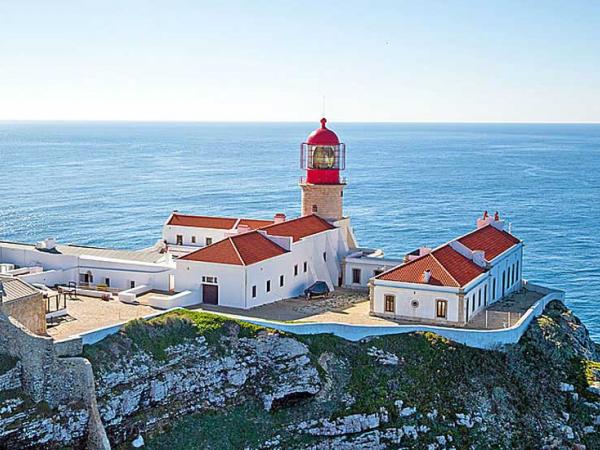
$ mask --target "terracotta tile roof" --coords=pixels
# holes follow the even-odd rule
[[[271,225],[261,228],[270,235],[277,236],[287,236],[292,237],[293,241],[295,242],[305,237],[336,228],[325,220],[314,214],[306,216]]]
[[[180,258],[182,260],[207,262],[236,265],[250,265],[286,253],[286,250],[256,231],[252,231],[227,238],[208,246],[188,254]]]
[[[486,271],[469,259],[457,252],[448,245],[444,245],[443,247],[437,249],[432,252],[433,256],[437,259],[450,274],[454,280],[456,280],[460,286],[464,286]]]
[[[428,284],[440,286],[459,287],[464,286],[486,271],[470,260],[454,250],[448,245],[444,245],[431,253],[401,265],[376,277],[377,279],[412,283]],[[428,283],[424,283],[423,274],[426,270],[431,270],[431,277]]]
[[[224,229],[232,229],[236,223],[238,219],[232,218],[198,216],[179,214],[174,213],[171,217],[167,224],[170,225],[205,228]]]
[[[236,228],[240,225],[245,225],[254,230],[274,223],[272,220],[251,219],[241,218],[242,219],[234,218],[217,217],[203,216],[189,215],[174,213],[166,224],[169,225],[204,228],[223,229],[227,230]]]
[[[506,231],[500,230],[491,225],[487,225],[458,239],[459,242],[467,247],[471,250],[484,250],[486,260],[490,261],[508,249],[521,242],[521,241]]]
[[[274,223],[272,220],[252,219],[248,219],[242,218],[237,225],[238,228],[240,225],[244,225],[250,227],[250,229],[254,230],[270,225]]]

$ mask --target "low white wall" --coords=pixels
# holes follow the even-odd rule
[[[191,291],[184,291],[169,297],[159,296],[150,296],[147,301],[148,305],[160,309],[172,309],[178,307],[185,307],[200,303],[199,302],[199,293]]]
[[[328,333],[352,341],[358,341],[367,337],[420,332],[431,332],[467,346],[484,349],[493,349],[503,345],[517,343],[526,330],[533,319],[541,315],[548,303],[554,300],[564,301],[564,292],[550,289],[527,282],[528,289],[548,292],[545,296],[536,302],[521,318],[516,324],[509,328],[494,330],[479,330],[423,325],[392,325],[388,326],[370,325],[356,325],[340,323],[285,323],[238,316],[234,318],[265,327],[289,333],[303,335]],[[125,322],[119,324],[94,330],[80,335],[84,344],[92,344],[100,341],[109,335],[117,333]],[[166,311],[143,317],[151,318],[179,308],[175,307]],[[231,315],[215,313],[230,318]]]
[[[54,286],[60,284],[66,284],[70,281],[76,280],[76,269],[56,269],[54,270],[43,271],[35,273],[31,273],[23,275],[19,275],[19,278],[29,283],[34,283],[43,284],[47,286]]]
[[[119,292],[118,297],[119,301],[130,304],[134,304],[136,301],[138,295],[146,293],[152,290],[152,288],[146,285],[142,285],[123,291]]]
[[[250,318],[244,318],[245,321],[261,326],[295,334],[313,334],[330,333],[342,338],[353,341],[358,341],[367,337],[418,332],[431,332],[467,346],[484,349],[492,349],[503,345],[517,343],[526,330],[533,319],[541,315],[548,303],[554,300],[564,301],[564,291],[552,291],[536,302],[521,318],[516,324],[509,328],[494,330],[479,330],[423,325],[392,325],[388,326],[370,325],[354,325],[339,323],[282,323]]]

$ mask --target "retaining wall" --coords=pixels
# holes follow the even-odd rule
[[[547,292],[545,296],[536,302],[520,319],[517,323],[508,328],[493,330],[481,330],[425,325],[392,325],[388,326],[370,325],[355,325],[339,323],[283,323],[251,318],[243,318],[247,322],[285,332],[296,334],[311,334],[330,333],[348,340],[357,341],[367,337],[418,332],[431,332],[462,344],[476,348],[491,349],[507,344],[517,343],[535,317],[541,315],[547,304],[554,300],[564,301],[564,292],[552,290],[537,285],[532,289],[529,283],[528,288],[532,290],[539,289],[541,293]]]
[[[508,328],[492,330],[480,330],[428,325],[391,325],[387,326],[373,325],[359,325],[327,322],[311,323],[285,323],[240,316],[235,316],[236,319],[241,320],[261,326],[289,333],[302,335],[311,334],[332,334],[351,341],[358,341],[367,337],[379,336],[417,332],[431,332],[462,344],[476,348],[491,349],[507,344],[517,343],[526,330],[533,319],[541,315],[548,303],[554,300],[564,301],[564,292],[528,283],[526,288],[546,295],[533,305],[520,319],[517,323]],[[121,323],[91,331],[80,335],[83,344],[93,344],[100,341],[109,335],[117,333],[126,322]],[[175,307],[168,310],[145,316],[144,319],[155,317],[180,308]],[[231,317],[232,315],[210,312],[216,314]]]

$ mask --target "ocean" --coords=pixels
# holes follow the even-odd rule
[[[600,265],[600,125],[474,124],[390,124],[328,123],[347,145],[345,211],[350,217],[360,245],[382,248],[388,256],[399,257],[421,245],[436,246],[474,228],[476,218],[485,210],[499,212],[510,224],[513,234],[525,241],[524,278],[567,291],[567,304],[583,320],[596,340],[600,341]],[[152,245],[160,237],[162,225],[172,210],[195,214],[270,218],[278,211],[294,217],[300,212],[299,167],[299,145],[319,123],[302,123],[0,123],[0,240],[32,242],[51,236],[63,243],[138,249]]]

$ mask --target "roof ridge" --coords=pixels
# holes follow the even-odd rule
[[[229,240],[237,256],[242,264],[243,266],[247,265],[236,246],[231,236],[230,235],[227,239]],[[244,234],[248,234],[250,233],[246,233]],[[236,236],[240,236],[242,235],[238,235]]]
[[[446,268],[435,256],[432,251],[430,254],[432,258],[436,261],[446,274],[460,287],[463,286],[458,281]],[[448,245],[451,249],[453,251],[464,257],[464,256],[457,252]]]

